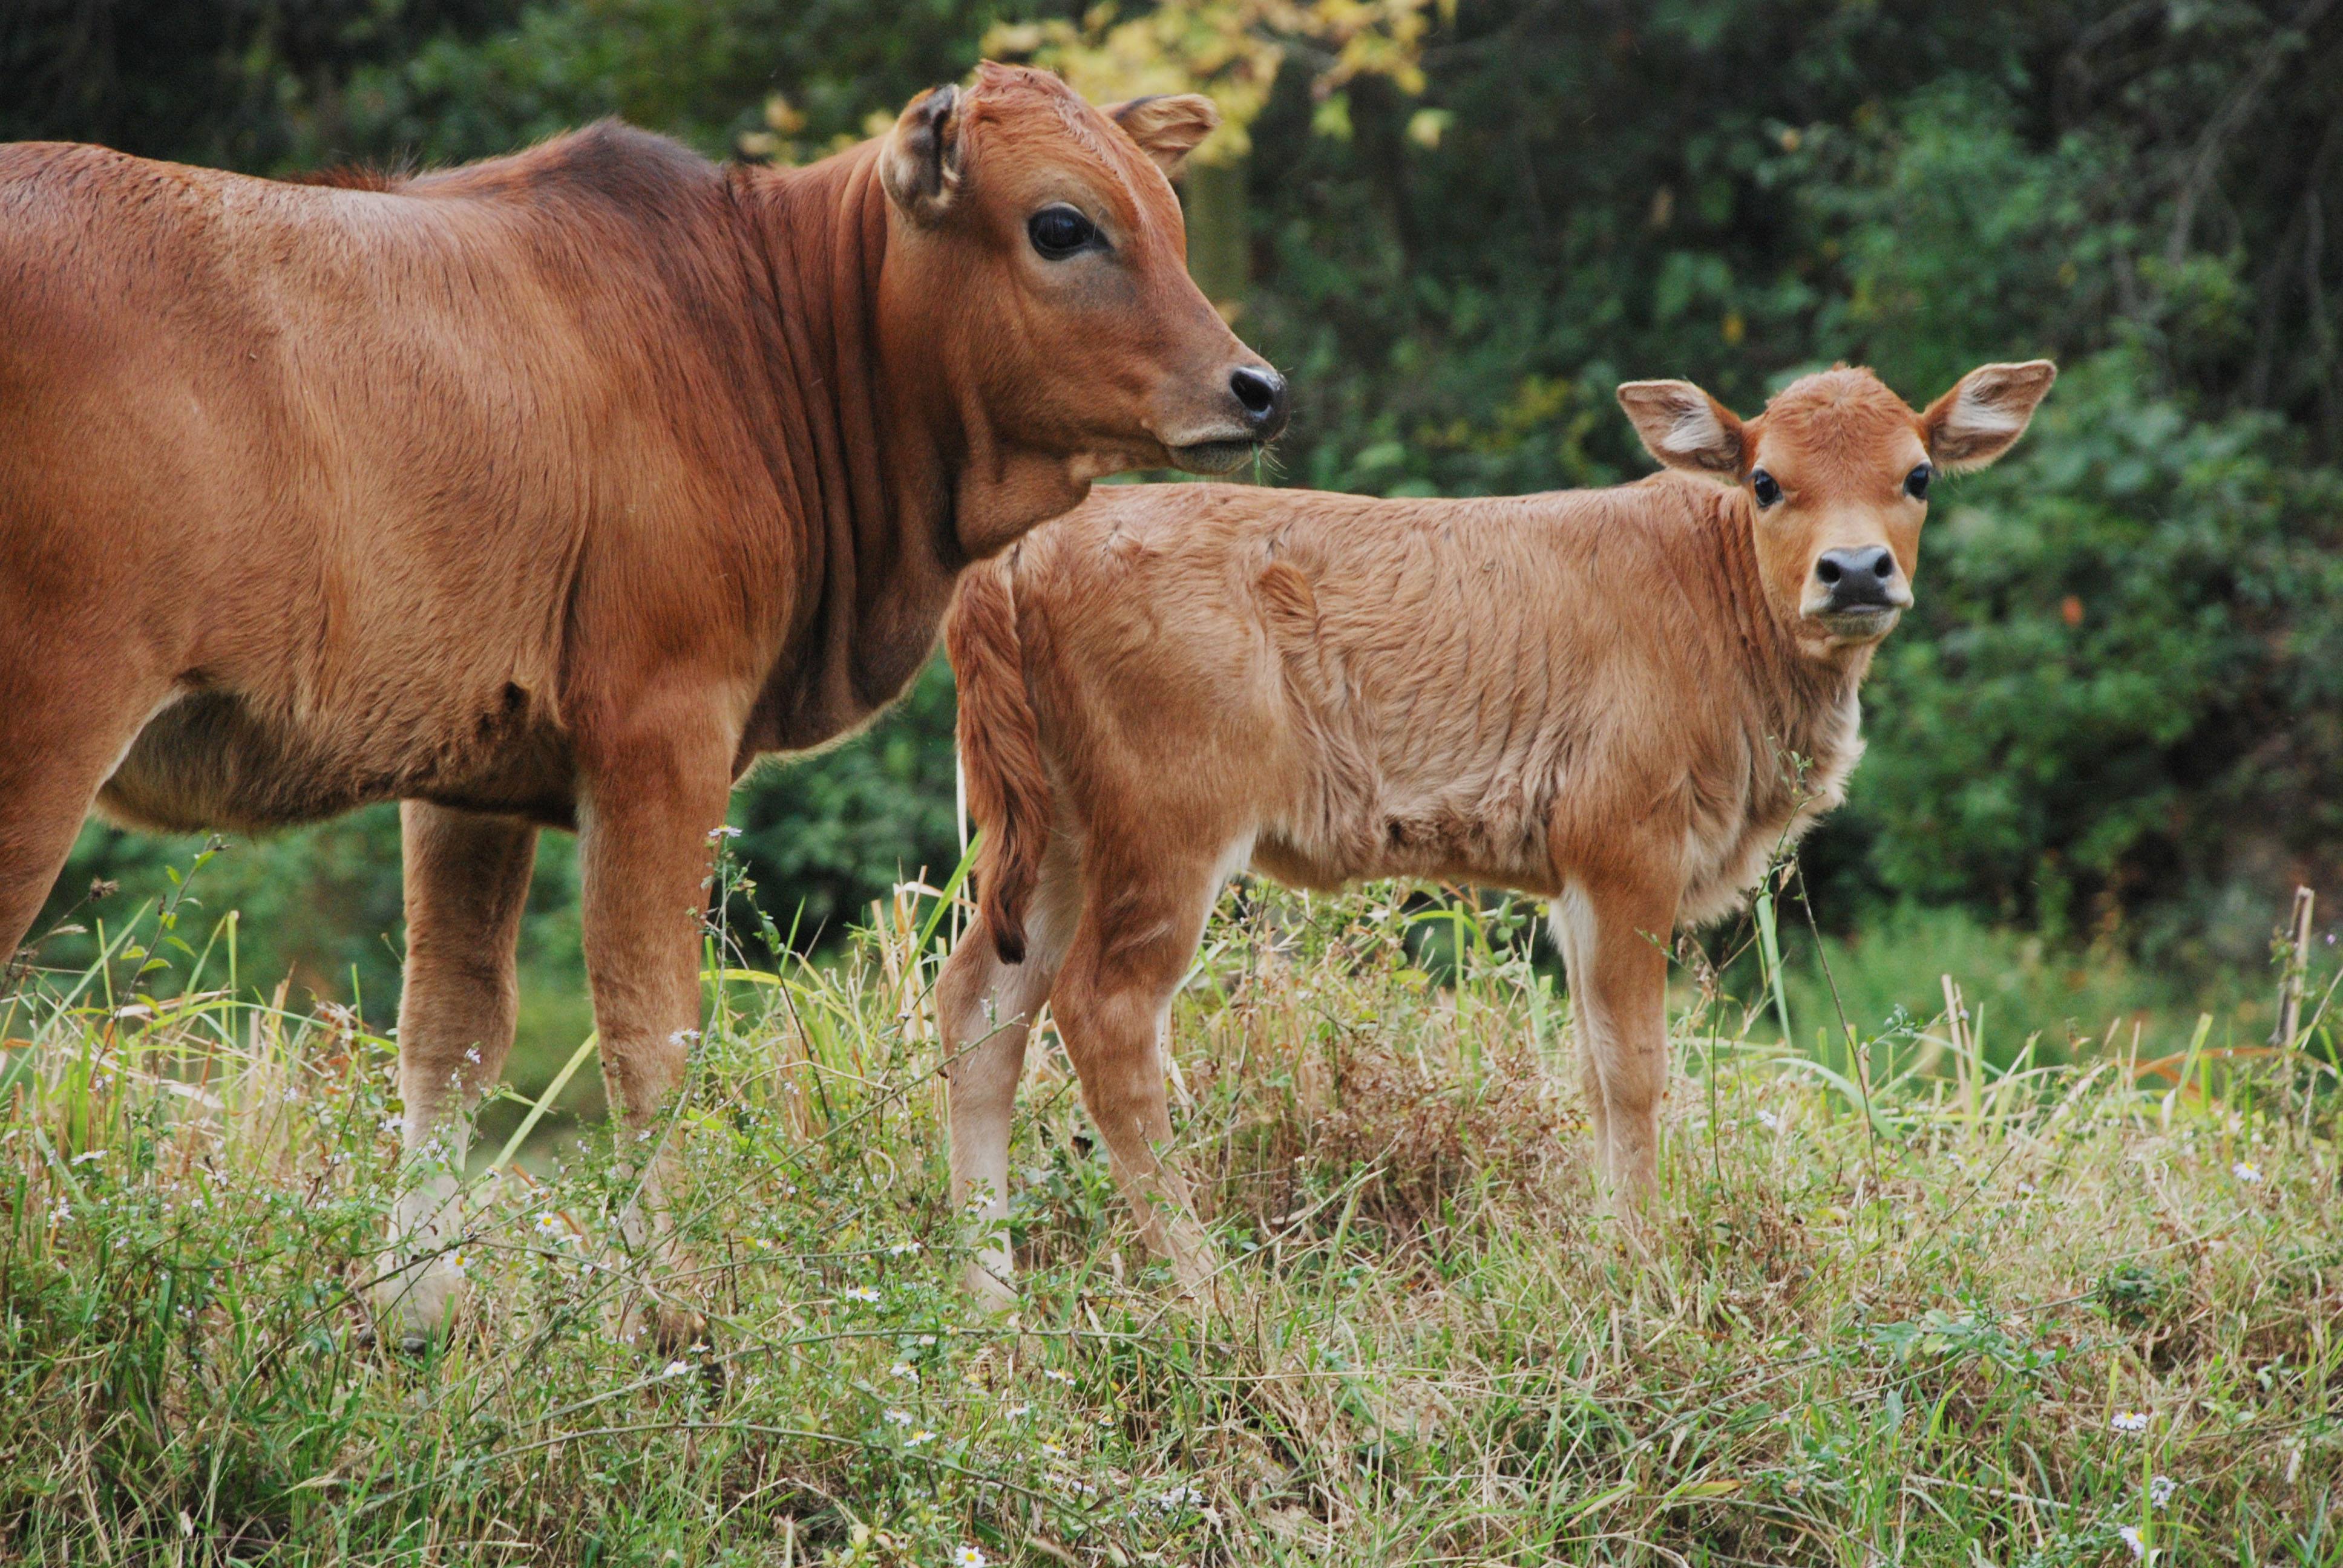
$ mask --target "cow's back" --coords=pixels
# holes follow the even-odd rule
[[[742,298],[720,174],[679,147],[611,126],[388,191],[303,187],[132,159],[94,148],[32,146],[0,150],[0,574],[85,596],[106,634],[143,638],[183,677],[181,701],[151,722],[104,797],[119,815],[164,825],[256,824],[323,815],[369,799],[412,793],[533,807],[561,794],[564,658],[584,579],[630,578],[648,612],[688,615],[706,518],[739,516],[770,493],[755,460],[709,469],[743,394],[721,312]]]

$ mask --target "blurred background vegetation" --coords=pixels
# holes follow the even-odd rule
[[[1268,480],[1383,494],[1495,492],[1608,483],[1648,469],[1611,397],[1621,378],[1688,376],[1747,412],[1792,375],[1840,359],[1869,363],[1917,404],[1978,361],[2055,356],[2066,370],[2027,442],[1995,471],[1946,487],[1924,547],[1919,608],[1888,645],[1866,697],[1871,749],[1846,808],[1812,839],[1805,863],[1819,923],[1844,960],[1885,953],[1878,991],[1925,1013],[1942,958],[1997,967],[2021,1019],[2260,990],[2272,930],[2298,882],[2343,895],[2343,5],[2333,0],[2082,0],[1951,6],[1877,0],[1177,0],[1103,7],[926,0],[13,0],[0,22],[0,137],[89,139],[145,155],[276,174],[347,161],[437,164],[496,153],[616,113],[719,156],[810,160],[989,53],[1052,64],[1093,95],[1201,85],[1232,116],[1187,182],[1193,266],[1249,339],[1294,376],[1299,411]],[[875,731],[821,758],[761,771],[736,804],[760,900],[809,944],[831,939],[898,876],[956,861],[949,673],[939,665]],[[350,1000],[385,1019],[396,996],[399,902],[395,812],[384,809],[230,849],[196,890],[209,909],[242,909],[242,974]],[[528,1034],[573,1041],[587,1025],[568,843],[548,835],[526,949]],[[49,918],[116,920],[195,848],[89,828]]]

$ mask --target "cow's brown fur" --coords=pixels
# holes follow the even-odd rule
[[[801,170],[721,169],[670,142],[611,123],[452,172],[286,185],[58,144],[0,147],[0,957],[21,941],[94,796],[116,820],[162,828],[268,827],[402,799],[409,933],[400,1052],[409,1150],[460,1155],[471,1103],[498,1076],[513,1034],[514,934],[540,825],[578,829],[586,951],[612,1101],[639,1131],[679,1085],[699,1007],[695,924],[730,783],[757,755],[829,742],[890,701],[929,655],[956,575],[1125,467],[1233,461],[1282,417],[1242,406],[1232,372],[1265,372],[1186,277],[1181,215],[1163,173],[1212,124],[1201,99],[1131,106],[1126,126],[1040,72],[985,66],[971,88],[923,95],[890,135]],[[1060,201],[1089,213],[1108,246],[1051,262],[1027,241],[1028,217]],[[427,1254],[453,1225],[451,1160],[401,1206],[399,1227]],[[454,1282],[434,1269],[406,1292],[406,1317],[436,1322]]]
[[[1401,500],[1226,487],[1111,487],[964,580],[946,635],[962,692],[960,742],[973,816],[984,832],[980,921],[958,946],[941,982],[957,1199],[1004,1214],[1008,1119],[1030,1020],[1049,1000],[1109,1153],[1150,1238],[1193,1278],[1207,1255],[1179,1178],[1156,1154],[1169,1130],[1158,1050],[1163,1021],[1220,882],[1243,866],[1308,889],[1386,876],[1450,879],[1548,898],[1582,1030],[1590,1110],[1611,1181],[1639,1201],[1654,1181],[1657,1110],[1666,1079],[1664,956],[1674,927],[1715,919],[1746,897],[1773,853],[1837,801],[1861,750],[1856,691],[1877,641],[1907,602],[1925,503],[1905,490],[1916,466],[1977,467],[2014,442],[2055,372],[2041,362],[1977,370],[1921,416],[1861,369],[1800,379],[1746,425],[1685,383],[1632,383],[1621,395],[1655,456],[1679,468],[1621,488],[1503,499]],[[1825,551],[1859,551],[1875,585],[1866,608],[1823,591]],[[996,1244],[971,1283],[997,1293],[1011,1260]],[[1761,509],[1752,495],[1760,467],[1782,485],[1784,498]]]

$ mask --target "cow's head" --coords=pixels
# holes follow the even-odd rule
[[[1232,469],[1283,429],[1289,405],[1284,379],[1234,336],[1186,272],[1183,216],[1167,177],[1218,120],[1209,99],[1180,95],[1095,108],[1047,72],[986,64],[968,89],[934,88],[906,109],[878,153],[890,217],[881,311],[913,323],[980,446],[970,458],[1015,489],[1018,459],[1052,464],[1059,482],[1077,487],[1119,470],[1162,467],[1216,473]],[[1022,525],[1016,498],[1003,500],[999,519],[962,516],[963,542],[980,553]]]
[[[1649,452],[1664,465],[1742,486],[1750,513],[1759,572],[1769,605],[1808,650],[1824,653],[1876,643],[1912,603],[1917,545],[1935,475],[1982,467],[1998,457],[2020,437],[2057,372],[2050,361],[1986,365],[1971,372],[1921,413],[1908,407],[1867,369],[1842,367],[1802,377],[1775,395],[1761,416],[1745,422],[1696,386],[1682,381],[1634,382],[1620,386],[1617,396]]]

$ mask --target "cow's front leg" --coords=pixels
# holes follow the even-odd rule
[[[409,801],[401,806],[407,950],[399,1019],[399,1066],[406,1159],[375,1297],[377,1313],[402,1343],[416,1348],[444,1326],[462,1294],[462,1266],[455,1249],[463,1228],[459,1197],[474,1112],[482,1091],[498,1081],[514,1038],[517,1010],[516,943],[532,872],[537,829],[527,822]]]
[[[579,857],[584,947],[595,1010],[602,1065],[626,1166],[639,1183],[636,1198],[621,1217],[622,1234],[635,1257],[635,1284],[625,1310],[627,1333],[651,1327],[662,1348],[680,1348],[699,1337],[704,1322],[686,1302],[668,1298],[659,1279],[673,1272],[673,1216],[669,1199],[676,1161],[666,1122],[683,1084],[700,1022],[698,940],[708,897],[711,831],[722,824],[730,785],[731,742],[714,723],[687,719],[638,728],[618,743],[600,746],[581,794]]]

